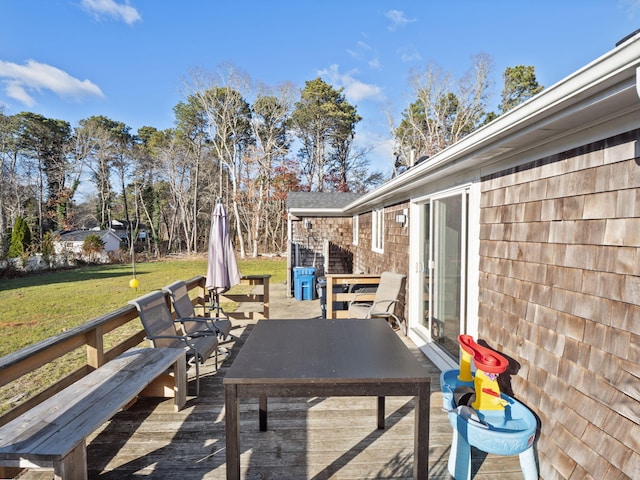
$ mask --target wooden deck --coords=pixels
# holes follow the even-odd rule
[[[270,431],[259,432],[257,399],[243,404],[241,410],[242,477],[246,479],[363,479],[368,478],[411,479],[413,464],[413,397],[392,397],[387,400],[387,430],[376,430],[376,402],[374,398],[327,398],[270,400]],[[117,415],[91,438],[88,447],[88,465],[90,478],[119,479],[143,476],[166,479],[225,479],[225,447],[222,379],[236,353],[253,326],[251,321],[232,331],[241,340],[229,343],[231,357],[224,361],[216,373],[211,359],[201,373],[201,396],[188,398],[185,409],[175,414],[171,401],[141,400],[130,409]],[[452,430],[442,409],[438,370],[410,343],[411,348],[432,373],[432,389],[430,443],[430,479],[448,479],[447,460]],[[475,452],[474,470],[476,479],[522,479],[517,457],[499,457]],[[193,380],[190,385],[191,394],[194,388]]]
[[[258,412],[257,399],[241,404],[241,473],[243,479],[252,480],[312,479],[317,480],[412,479],[414,418],[413,397],[388,397],[387,402],[387,429],[376,430],[376,398],[335,398],[270,399],[269,431],[258,431]],[[215,372],[213,358],[201,370],[200,397],[188,396],[185,408],[176,414],[171,400],[141,399],[128,410],[120,413],[88,439],[87,449],[89,478],[118,479],[145,477],[163,479],[225,479],[225,429],[222,379],[254,323],[234,321],[237,327],[231,332],[240,339],[225,344],[230,350],[230,355]],[[409,346],[432,373],[429,479],[448,479],[447,460],[452,431],[442,408],[438,370],[405,338]],[[473,479],[523,479],[517,457],[499,457],[474,451]],[[189,371],[189,394],[195,391],[194,370]],[[51,474],[30,472],[25,478],[52,478]]]

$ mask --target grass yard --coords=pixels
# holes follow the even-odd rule
[[[133,290],[128,286],[132,273],[132,265],[100,265],[6,280],[0,280],[0,357],[127,305],[128,301],[151,291],[159,289],[177,280],[186,280],[198,275],[206,275],[206,257],[191,257],[186,259],[174,259],[136,264],[136,277],[139,281],[139,287]],[[283,282],[286,278],[286,258],[259,258],[255,259],[237,260],[242,275],[271,274],[271,282]]]

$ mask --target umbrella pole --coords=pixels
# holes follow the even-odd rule
[[[209,290],[210,296],[210,309],[209,307],[210,314],[215,310],[215,317],[213,318],[220,318],[220,310],[219,295],[217,291],[213,290]]]

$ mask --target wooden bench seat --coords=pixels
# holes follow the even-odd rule
[[[236,303],[234,310],[229,312],[224,312],[228,317],[238,319],[252,319],[257,320],[269,317],[265,314],[265,289],[264,285],[252,285],[249,293],[242,293],[238,294],[234,293],[225,293],[223,298]]]
[[[265,314],[264,304],[260,302],[241,302],[236,304],[236,308],[232,311],[224,313],[229,317],[236,320],[249,319],[258,320],[268,318]]]
[[[260,296],[264,295],[264,285],[256,285],[255,284],[249,293],[249,295],[254,296]]]
[[[235,308],[234,312],[243,313],[247,313],[262,312],[263,308],[262,309],[262,304],[250,302],[243,302],[238,304],[236,310]]]
[[[186,400],[186,366],[184,349],[164,348],[142,348],[128,351],[97,369],[76,382],[0,428],[0,466],[31,468],[54,468],[55,479],[87,479],[86,438],[99,427],[128,405],[148,388],[153,396],[173,396],[176,411],[182,408]],[[173,367],[173,389],[167,384],[166,371]],[[160,379],[160,387],[154,384],[155,379]]]
[[[255,285],[257,286],[252,286],[251,290],[246,293],[225,293],[222,297],[230,301],[239,303],[247,301],[248,302],[262,302],[264,297],[264,285]]]

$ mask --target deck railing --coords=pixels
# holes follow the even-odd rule
[[[0,391],[9,384],[48,365],[77,350],[84,348],[85,363],[74,371],[54,380],[43,389],[25,399],[19,398],[14,401],[6,401],[13,406],[0,416],[0,425],[5,424],[124,352],[144,342],[145,333],[139,323],[137,310],[134,306],[128,305],[98,317],[76,327],[0,358]],[[243,276],[240,283],[250,285],[250,292],[228,299],[238,303],[238,307],[247,302],[253,305],[250,318],[268,318],[269,292],[269,275]],[[196,289],[196,294],[191,301],[196,305],[206,305],[208,298],[204,276],[196,276],[185,282],[189,291]],[[116,342],[106,347],[105,336],[126,325],[131,327],[124,336],[118,338]]]
[[[359,301],[372,301],[375,295],[374,290],[379,285],[380,275],[346,274],[330,274],[326,276],[326,293],[327,297],[326,312],[327,318],[332,319],[348,318],[348,308],[349,302],[353,301],[357,295]],[[362,290],[370,290],[370,292],[357,292],[358,288]]]
[[[269,318],[269,285],[270,275],[247,275],[241,277],[240,286],[229,291],[221,296],[225,299],[235,303],[235,307],[233,311],[227,312],[229,317],[239,319],[250,319],[257,320]]]

